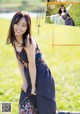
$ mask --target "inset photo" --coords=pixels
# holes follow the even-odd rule
[[[47,8],[45,20],[46,23],[55,24],[65,25],[72,26],[80,26],[80,4],[78,3],[72,4],[74,3],[69,2],[71,3],[65,3],[61,4],[63,3],[60,3],[56,4],[58,3],[51,4],[47,4]]]

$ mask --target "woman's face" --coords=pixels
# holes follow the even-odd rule
[[[64,7],[61,7],[61,11],[64,12]]]
[[[18,23],[14,24],[14,28],[15,36],[21,36],[26,32],[27,28],[27,24],[25,18],[23,17]]]

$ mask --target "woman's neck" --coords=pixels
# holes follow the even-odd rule
[[[21,44],[22,44],[23,40],[22,36],[16,36],[16,40]]]

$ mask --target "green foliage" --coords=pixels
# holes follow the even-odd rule
[[[71,8],[69,14],[70,12],[70,15],[74,21],[76,26],[80,26],[80,4],[74,4]]]

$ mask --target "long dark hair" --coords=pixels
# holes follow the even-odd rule
[[[14,27],[14,24],[18,23],[20,20],[20,19],[24,17],[26,21],[27,25],[27,29],[25,33],[23,35],[23,44],[22,45],[26,46],[27,38],[29,35],[29,39],[30,45],[32,43],[31,34],[31,19],[28,13],[22,12],[24,11],[20,11],[16,13],[13,17],[9,28],[8,35],[6,42],[8,44],[12,43],[11,44],[13,45],[15,40],[19,43],[16,39],[14,29],[13,25]]]
[[[63,7],[64,9],[64,13],[66,13],[66,9],[64,5],[62,3],[58,11],[59,16],[60,15],[62,14],[61,8]]]

